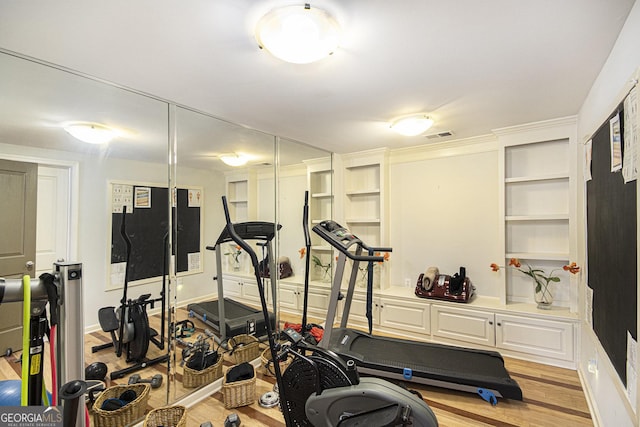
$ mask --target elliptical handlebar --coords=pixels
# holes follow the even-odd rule
[[[226,223],[225,228],[229,236],[232,240],[249,254],[254,271],[260,297],[262,310],[265,321],[265,325],[269,342],[272,360],[277,361],[279,357],[278,350],[279,347],[275,340],[269,317],[263,283],[260,274],[259,264],[257,256],[253,249],[236,231],[230,217],[226,196],[222,196],[222,201]],[[286,401],[285,389],[280,368],[280,363],[273,363],[274,370],[281,397],[281,401]],[[283,409],[283,414],[286,426],[292,426],[289,412]]]

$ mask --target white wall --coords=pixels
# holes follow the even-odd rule
[[[496,144],[491,144],[487,150],[478,150],[472,145],[453,156],[446,150],[430,150],[428,146],[423,149],[429,156],[420,155],[416,149],[415,161],[396,160],[392,151],[389,171],[390,235],[392,240],[388,244],[394,248],[389,260],[391,285],[403,286],[408,279],[410,288],[415,286],[418,276],[431,266],[437,266],[442,274],[453,274],[459,271],[459,267],[464,266],[467,274],[481,295],[498,297],[500,288],[498,275],[491,274],[490,264],[500,261],[500,244],[497,240],[499,223],[498,182],[498,156]]]
[[[615,45],[583,104],[578,115],[578,128],[579,142],[583,142],[595,132],[622,99],[624,88],[629,86],[628,80],[640,65],[640,2],[636,2],[621,32]],[[583,379],[588,397],[594,406],[594,414],[599,426],[617,426],[638,425],[638,417],[634,414],[626,397],[621,383],[606,354],[589,326],[585,323],[581,329],[579,361],[579,371]],[[589,359],[598,359],[598,373],[588,373],[587,366]],[[585,242],[583,234],[579,242],[581,265],[585,265]],[[584,206],[584,194],[579,190],[578,207]],[[580,208],[581,215],[579,229],[584,230],[584,211]],[[584,283],[581,284],[582,294],[581,301],[584,301]],[[582,159],[582,150],[578,157]]]

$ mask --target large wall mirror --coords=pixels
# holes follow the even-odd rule
[[[131,272],[141,263],[144,243],[136,237],[141,222],[138,218],[152,209],[166,215],[168,211],[169,107],[168,103],[52,66],[27,59],[8,52],[1,52],[0,59],[2,102],[0,106],[0,154],[3,170],[9,170],[18,165],[36,165],[37,184],[33,252],[34,270],[0,271],[0,276],[29,274],[34,278],[45,272],[53,272],[55,262],[61,260],[81,262],[84,306],[83,326],[85,339],[84,364],[101,361],[107,364],[107,385],[126,383],[133,374],[149,377],[167,372],[167,341],[157,345],[150,343],[147,350],[134,350],[138,358],[159,359],[152,371],[122,371],[121,378],[110,380],[111,373],[131,367],[137,362],[127,362],[126,345],[119,358],[114,350],[110,334],[103,331],[104,317],[98,313],[109,313],[108,307],[119,307],[124,296],[123,249],[120,227],[126,206],[125,232],[132,240]],[[162,331],[161,319],[151,313],[159,312],[161,293],[161,271],[141,279],[133,277],[125,299],[135,300],[145,295],[155,303],[147,305],[150,327]],[[114,128],[119,134],[107,144],[92,144],[78,140],[63,129],[72,122],[98,123]],[[11,319],[21,319],[22,303],[3,303],[0,342],[3,353],[22,348],[14,339],[14,332],[22,327]],[[151,390],[149,406],[164,405],[168,396],[165,380],[161,387]],[[5,365],[1,371],[20,379],[20,369],[15,370],[15,354],[0,360]],[[137,187],[154,189],[152,200],[135,199]],[[3,241],[0,245],[5,256],[12,247],[12,243]],[[152,231],[162,237],[166,222]],[[20,210],[20,206],[3,205],[3,211]],[[7,196],[3,187],[3,200]]]
[[[277,224],[279,230],[271,244],[274,270],[280,271],[280,263],[287,263],[287,275],[281,279],[278,273],[267,279],[269,306],[278,323],[282,308],[294,321],[299,315],[302,300],[300,288],[304,282],[302,215],[305,190],[311,191],[312,218],[332,216],[332,191],[331,154],[296,141],[281,138],[233,124],[181,106],[10,52],[0,50],[0,91],[3,95],[0,111],[0,169],[9,169],[18,164],[36,165],[37,184],[33,240],[34,270],[0,270],[0,277],[14,277],[27,273],[34,277],[53,270],[53,264],[61,259],[83,263],[85,366],[98,361],[108,364],[107,385],[126,384],[134,373],[146,379],[161,374],[163,382],[150,390],[148,408],[160,407],[212,386],[208,383],[185,386],[181,366],[185,346],[168,338],[191,342],[211,328],[201,322],[195,332],[179,322],[190,318],[189,304],[212,301],[218,298],[217,276],[224,277],[224,296],[251,307],[260,307],[256,284],[251,282],[251,267],[247,254],[235,254],[233,244],[222,245],[220,265],[211,249],[225,225],[221,199],[226,196],[234,223],[256,221]],[[104,330],[111,313],[100,309],[111,307],[117,313],[127,283],[127,300],[145,300],[150,327],[157,332],[144,351],[144,359],[158,362],[141,370],[129,369],[137,364],[115,353],[110,333]],[[77,140],[63,129],[72,122],[99,123],[113,128],[119,133],[109,144],[91,144]],[[18,350],[21,344],[10,341],[20,328],[21,303],[4,303],[0,312],[0,351]],[[0,380],[21,378],[15,354],[1,359]],[[5,241],[0,244],[1,253],[10,252],[12,246]],[[265,247],[256,243],[255,249],[263,258]],[[0,206],[7,212],[14,208],[6,203]],[[229,155],[232,166],[222,160]],[[111,379],[112,372],[119,372],[118,378]],[[167,310],[162,315],[163,297]],[[245,164],[233,164],[244,158]]]

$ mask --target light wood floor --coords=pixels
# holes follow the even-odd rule
[[[435,413],[441,426],[564,426],[593,426],[585,397],[577,373],[573,371],[505,357],[505,364],[512,377],[518,382],[523,391],[524,402],[499,399],[498,406],[492,406],[476,395],[414,384],[407,384],[408,387],[419,391]],[[226,417],[233,412],[239,415],[243,426],[284,426],[283,418],[278,408],[262,409],[257,403],[239,408],[224,409],[222,392],[215,392],[187,410],[187,427],[197,427],[205,421],[211,421],[214,426],[222,426]],[[163,374],[163,386],[158,389],[152,389],[147,410],[164,406],[168,395],[172,399],[183,397],[192,390],[182,387],[182,369],[177,365],[174,385],[167,391],[167,368],[165,364],[158,364],[137,372],[143,377],[150,377],[157,373]],[[123,358],[118,359],[111,348],[90,354],[90,346],[111,341],[107,333],[95,332],[86,335],[86,364],[101,360],[109,365],[109,370],[118,369],[128,366]],[[21,354],[17,353],[9,357],[0,357],[0,379],[20,379],[20,364],[16,362]],[[257,372],[256,398],[273,389],[275,378]],[[151,344],[147,357],[155,357],[164,353]],[[197,328],[193,338],[204,329],[204,324],[193,318]],[[177,310],[178,321],[187,318],[186,310]],[[107,381],[107,385],[127,383],[128,377],[114,381]],[[223,371],[233,365],[229,358],[225,358]],[[152,326],[157,326],[158,317],[151,317]],[[178,348],[176,358],[179,363],[181,349]]]

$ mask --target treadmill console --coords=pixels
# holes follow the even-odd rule
[[[287,328],[282,332],[284,333],[286,338],[294,345],[299,343],[299,342],[303,340],[303,339],[302,335],[293,329],[291,328]]]
[[[355,244],[361,243],[361,240],[354,235],[347,229],[336,222],[331,220],[325,220],[314,226],[313,231],[320,235],[325,240],[333,246],[344,252],[351,246]]]

